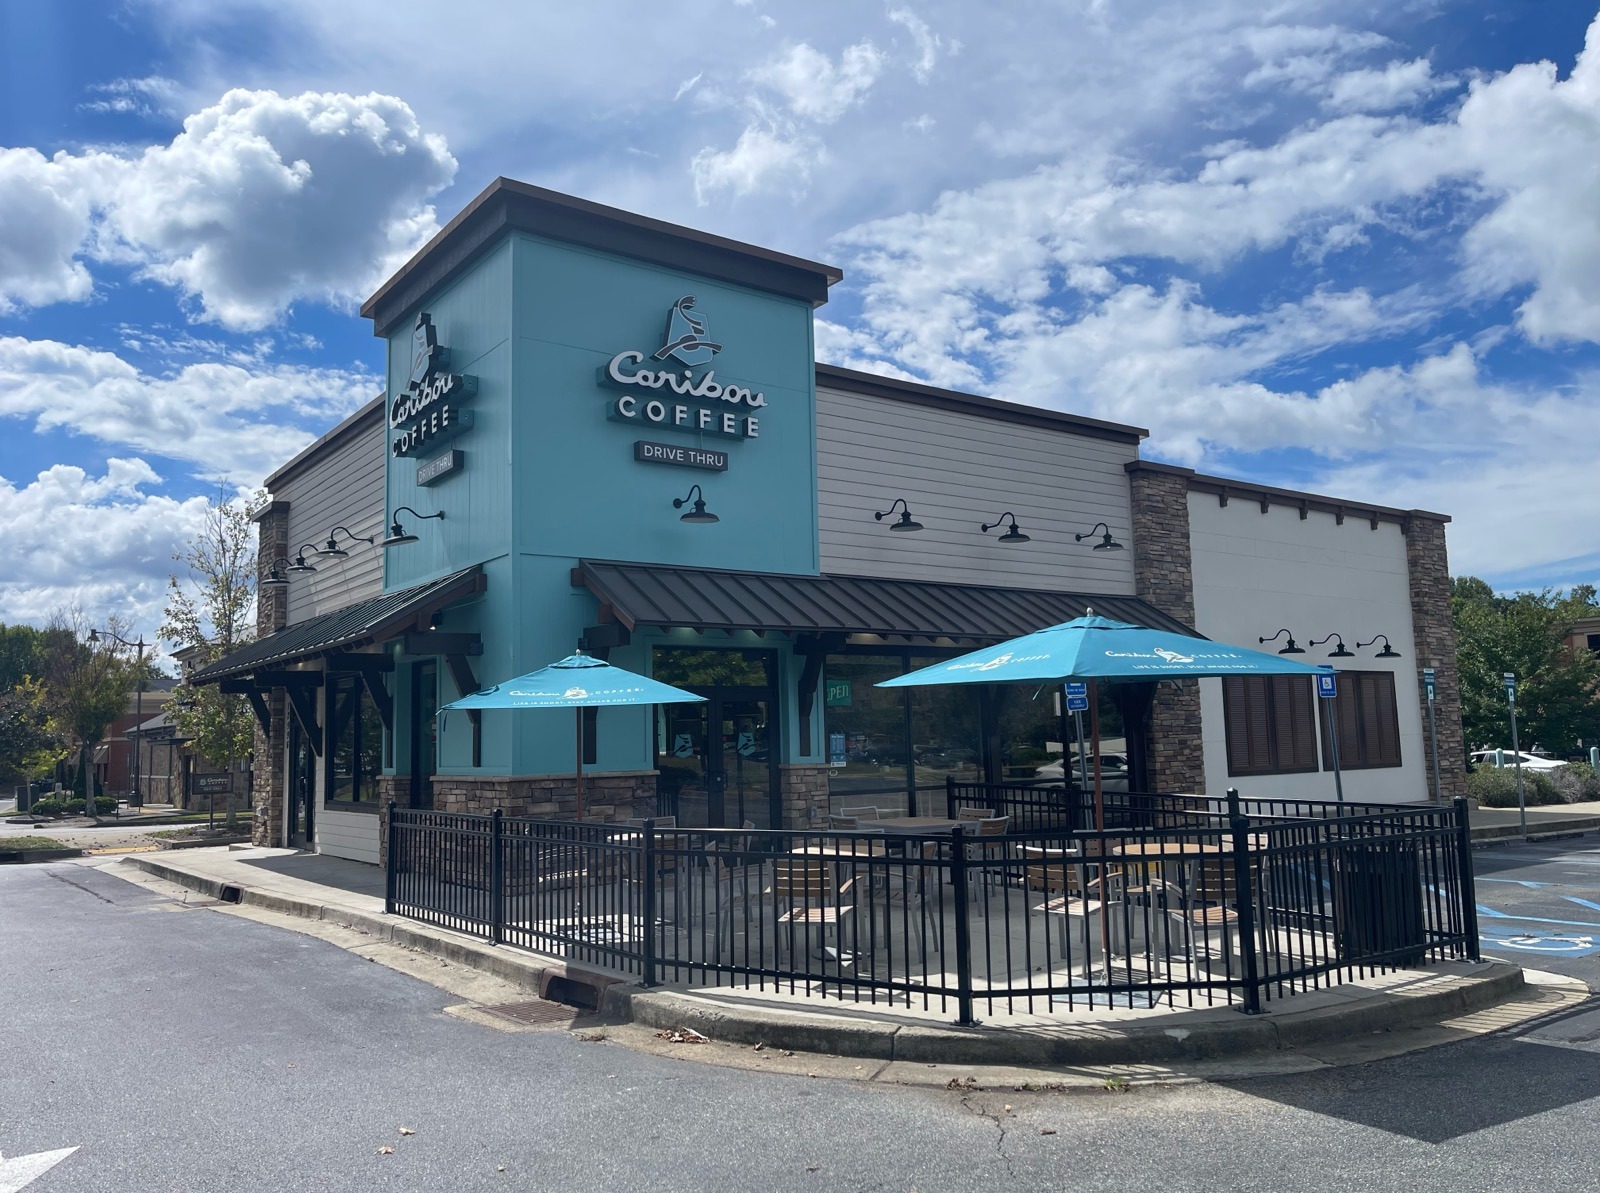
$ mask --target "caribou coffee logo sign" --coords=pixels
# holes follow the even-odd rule
[[[696,297],[686,294],[670,306],[662,344],[652,352],[629,350],[617,353],[600,372],[600,384],[623,391],[610,405],[608,418],[660,430],[671,430],[735,439],[751,439],[759,437],[760,423],[755,411],[767,405],[764,395],[741,386],[718,382],[714,369],[707,367],[724,346],[710,337],[707,318],[695,309]]]
[[[476,394],[477,378],[448,372],[448,349],[439,346],[430,314],[419,313],[413,333],[413,359],[407,386],[390,404],[389,419],[393,431],[392,452],[397,457],[417,455],[446,441],[472,425],[472,413],[461,408],[461,404]]]

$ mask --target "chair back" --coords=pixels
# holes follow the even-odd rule
[[[829,829],[834,830],[857,830],[860,826],[859,818],[853,816],[830,814],[829,819]]]
[[[1010,815],[1004,816],[978,819],[976,823],[977,837],[1003,836],[1009,831]]]
[[[991,818],[995,815],[993,808],[975,807],[962,807],[957,810],[957,820],[962,822],[973,821],[979,821]]]
[[[854,817],[859,820],[876,820],[882,818],[878,806],[860,806],[858,807],[843,807],[840,811],[841,816]]]
[[[669,815],[667,816],[643,817],[625,819],[622,823],[628,827],[643,828],[649,820],[654,822],[654,827],[658,829],[669,829],[676,828],[676,816]]]
[[[819,859],[778,857],[773,860],[773,894],[779,899],[814,902],[831,898],[834,894],[829,862]]]

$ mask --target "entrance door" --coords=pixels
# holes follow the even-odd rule
[[[747,821],[762,829],[781,823],[778,801],[776,694],[771,682],[715,682],[730,680],[769,681],[776,667],[768,652],[657,648],[654,655],[654,677],[706,697],[703,703],[662,706],[657,711],[658,814],[677,816],[680,826],[740,827]]]
[[[414,663],[412,673],[411,722],[409,728],[411,747],[410,770],[410,804],[411,808],[430,809],[434,806],[432,777],[437,768],[437,730],[438,686],[437,663],[433,661]]]
[[[311,848],[315,840],[314,818],[315,814],[314,756],[309,744],[296,722],[291,718],[289,737],[289,761],[287,784],[288,843],[297,848]]]

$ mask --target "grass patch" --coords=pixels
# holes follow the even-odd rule
[[[0,837],[0,852],[8,852],[18,850],[38,850],[49,849],[53,850],[67,848],[62,842],[55,839],[39,836],[27,835],[29,836]]]

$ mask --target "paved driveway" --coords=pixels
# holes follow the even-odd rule
[[[1600,834],[1590,833],[1572,838],[1478,848],[1474,851],[1481,947],[1489,955],[1579,978],[1600,992]]]

